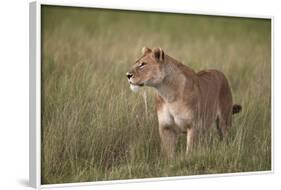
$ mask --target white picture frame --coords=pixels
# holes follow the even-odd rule
[[[29,17],[30,25],[29,41],[30,47],[30,59],[29,76],[30,94],[29,98],[30,106],[30,114],[29,120],[30,124],[29,133],[29,173],[30,185],[35,188],[61,187],[87,185],[98,185],[142,182],[168,180],[180,180],[198,178],[242,175],[265,174],[269,174],[274,172],[274,124],[273,126],[274,116],[273,110],[274,102],[274,98],[271,99],[271,108],[272,112],[271,117],[271,139],[272,145],[271,150],[271,162],[272,166],[270,171],[245,172],[239,173],[215,174],[195,176],[162,177],[158,178],[135,179],[121,180],[107,181],[87,182],[63,184],[42,185],[41,182],[41,7],[44,5],[71,6],[76,7],[97,8],[123,10],[131,10],[152,12],[175,13],[193,14],[215,16],[224,16],[239,17],[256,18],[271,19],[271,49],[272,47],[271,56],[271,81],[273,81],[273,73],[274,65],[273,61],[274,53],[273,47],[274,37],[273,31],[274,25],[274,16],[246,15],[222,13],[178,10],[162,9],[152,9],[144,7],[127,7],[115,5],[109,5],[105,3],[100,4],[98,3],[66,2],[61,2],[45,1],[41,1],[31,2],[29,10],[30,18]],[[273,95],[273,83],[271,83],[271,92]]]

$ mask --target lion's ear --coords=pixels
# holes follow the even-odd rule
[[[154,56],[157,61],[162,62],[164,59],[164,51],[160,48],[154,48],[152,51]]]
[[[142,54],[144,55],[152,51],[150,50],[152,49],[145,47],[143,47],[142,50]]]

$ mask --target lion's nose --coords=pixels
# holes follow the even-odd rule
[[[129,79],[134,76],[133,75],[132,73],[131,73],[126,73],[127,78]]]

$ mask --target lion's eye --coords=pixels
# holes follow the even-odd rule
[[[144,62],[142,62],[139,66],[139,68],[143,68],[144,67],[146,63]]]

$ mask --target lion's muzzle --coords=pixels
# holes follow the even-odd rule
[[[129,79],[133,77],[133,74],[128,72],[127,71],[126,75],[129,80],[131,80]]]

